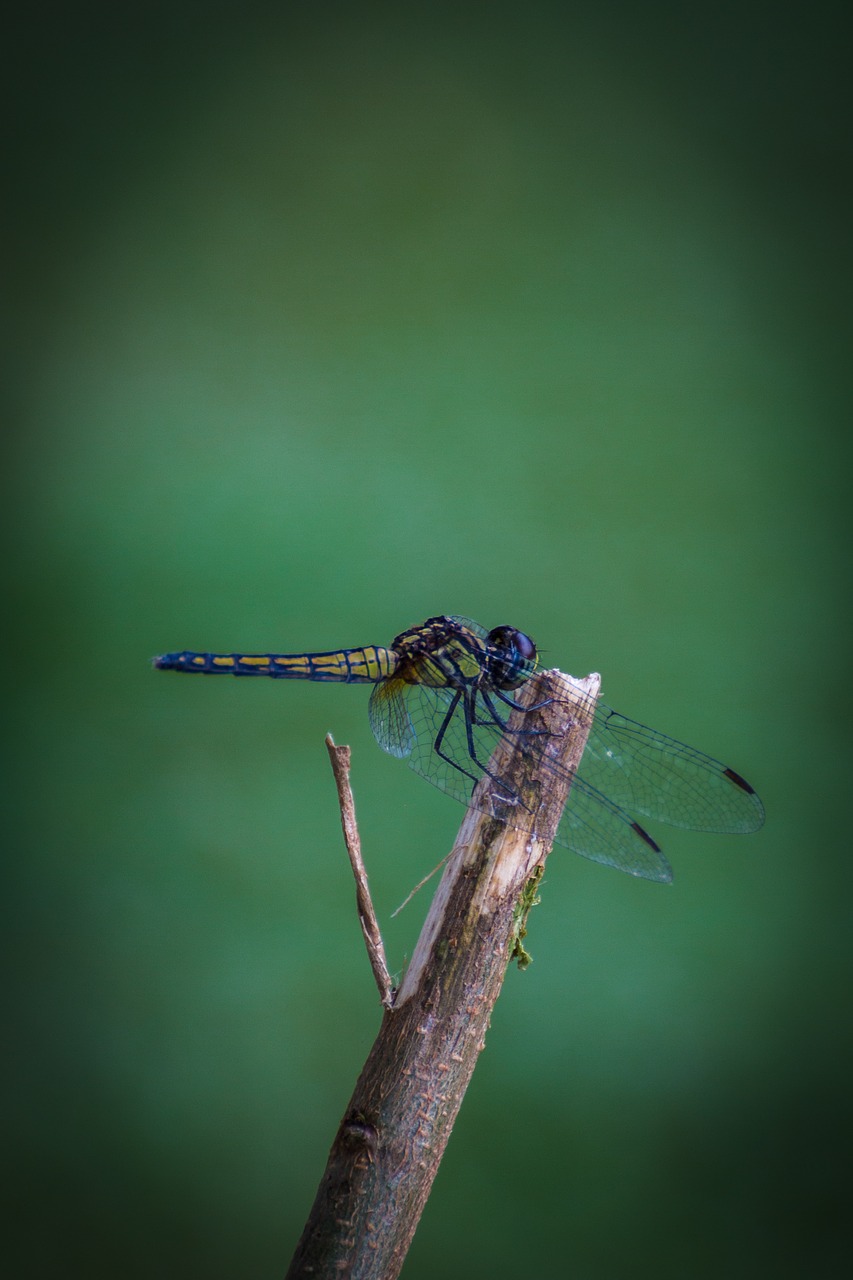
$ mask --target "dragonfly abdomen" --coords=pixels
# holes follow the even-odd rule
[[[199,653],[188,651],[163,655],[154,659],[155,668],[191,673],[210,674],[230,674],[236,676],[263,676],[288,679],[302,679],[317,682],[376,683],[393,674],[398,662],[397,654],[383,647],[369,647],[323,653],[288,655],[271,654],[259,655]]]

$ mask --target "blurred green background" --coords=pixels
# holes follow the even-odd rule
[[[756,784],[769,810],[765,830],[746,840],[659,830],[677,877],[672,889],[641,883],[559,851],[531,922],[532,969],[511,974],[403,1276],[670,1277],[838,1276],[846,1261],[851,910],[846,556],[849,239],[839,7],[813,6],[795,24],[770,5],[548,4],[227,5],[41,6],[12,32],[5,85],[12,226],[8,276],[11,481],[6,503],[11,644],[6,661],[13,822],[5,859],[7,1259],[13,1276],[263,1277],[282,1274],[310,1206],[332,1137],[380,1018],[360,936],[323,734],[351,744],[362,837],[393,968],[411,954],[430,891],[392,922],[389,913],[449,848],[462,812],[372,743],[363,689],[251,681],[185,681],[150,670],[150,655],[177,648],[293,651],[382,642],[433,613],[455,612],[528,630],[551,663],[580,675],[599,669],[610,704],[724,758]]]

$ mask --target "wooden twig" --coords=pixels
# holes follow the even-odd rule
[[[589,732],[600,680],[594,675],[581,682],[553,670],[530,680],[517,696],[529,709],[511,715],[508,727],[545,732],[546,752],[566,767],[559,774],[545,766],[533,773],[508,732],[495,752],[489,767],[522,799],[525,812],[535,813],[535,831],[515,829],[473,807],[467,812],[393,1008],[388,1009],[334,1141],[316,1199],[286,1276],[328,1280],[396,1280],[427,1198],[484,1039],[509,960],[517,953],[529,906],[568,794],[570,770],[577,768]],[[486,776],[477,787],[495,787]],[[488,809],[487,792],[478,796]]]
[[[325,739],[337,787],[344,838],[356,884],[357,910],[370,962],[383,1006],[390,1009],[394,1000],[393,987],[387,965],[383,941],[370,894],[367,875],[362,856],[353,795],[349,779],[351,760],[350,746],[337,747],[329,733]]]

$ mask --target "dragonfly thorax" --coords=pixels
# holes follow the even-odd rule
[[[453,617],[437,616],[395,637],[391,647],[398,660],[397,676],[404,682],[436,688],[459,688],[479,684],[489,667],[488,643],[484,632],[479,634]]]
[[[536,670],[537,652],[534,642],[525,634],[510,626],[500,626],[487,633],[476,624],[456,617],[437,616],[396,637],[391,647],[398,661],[397,677],[407,683],[458,689],[474,687],[508,690],[519,688]]]

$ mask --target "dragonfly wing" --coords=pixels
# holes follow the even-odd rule
[[[593,861],[621,870],[637,877],[664,883],[672,881],[672,870],[662,851],[645,831],[629,815],[576,775],[573,781],[569,799],[557,832],[557,842]]]
[[[488,640],[488,630],[479,623],[469,618],[459,615],[450,615],[450,621],[458,624],[463,628],[470,631],[483,640]]]
[[[759,829],[765,818],[760,799],[746,781],[721,762],[659,732],[634,721],[600,703],[578,774],[594,789],[606,794],[616,805],[677,827],[712,832],[745,833]]]
[[[442,687],[414,686],[408,698],[408,707],[416,739],[416,745],[409,759],[410,768],[466,806],[471,803],[474,787],[482,777],[503,734],[503,728],[486,717],[484,706],[478,709],[479,722],[466,726],[464,704],[453,689]],[[532,828],[535,815],[522,807],[517,807],[513,797],[496,782],[493,787],[482,789],[478,796],[478,809],[518,829],[528,830]]]
[[[644,812],[677,825],[734,830],[753,829],[760,803],[741,780],[736,784],[720,763],[609,710],[600,707],[557,834],[557,842],[586,858],[644,879],[666,883],[672,879],[672,869],[656,843],[630,815]],[[370,717],[375,737],[387,752],[407,758],[411,769],[467,806],[475,784],[482,776],[504,731],[478,701],[477,723],[466,726],[463,702],[453,689],[406,683],[392,679],[376,686],[371,698]],[[512,802],[497,786],[479,791],[479,808],[511,826],[526,831],[534,830],[536,814]],[[557,770],[561,767],[543,755],[538,737],[518,735],[515,748],[538,767]]]
[[[390,678],[375,685],[370,696],[368,713],[371,729],[380,747],[389,754],[398,758],[410,757],[416,743],[415,734],[408,708],[408,694],[412,687],[401,680]]]
[[[487,709],[480,704],[478,712],[481,721],[471,727],[476,761],[471,757],[463,707],[459,702],[447,720],[454,699],[453,690],[413,686],[407,704],[417,742],[408,763],[419,774],[466,805],[470,803],[475,779],[480,779],[502,735],[501,727],[489,721]],[[671,867],[655,843],[629,815],[576,776],[557,835],[557,842],[587,858],[646,879],[668,883],[672,877]],[[535,829],[536,814],[511,800],[496,786],[479,792],[479,809],[524,832]],[[515,739],[518,753],[530,757],[532,766],[559,771],[559,766],[543,756],[539,738],[519,736]],[[441,750],[444,759],[434,749],[443,727]]]
[[[415,746],[409,758],[409,766],[423,777],[464,804],[468,804],[476,781],[482,776],[483,770],[470,755],[466,732],[464,710],[460,700],[450,714],[457,693],[451,688],[414,685],[409,695],[408,707],[415,738]],[[495,731],[487,732],[485,726],[473,726],[477,758],[487,764],[499,738]],[[434,748],[441,734],[441,755]]]

